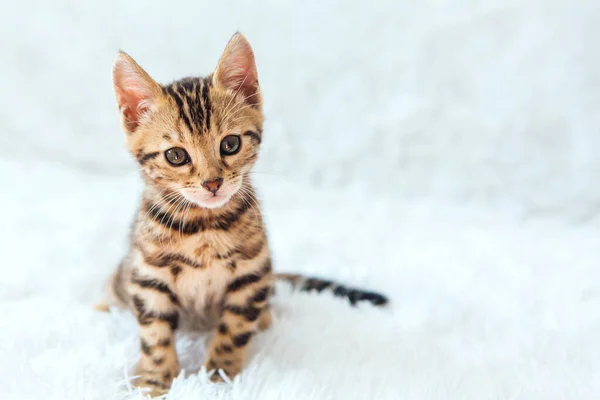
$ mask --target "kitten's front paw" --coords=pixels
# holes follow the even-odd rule
[[[168,392],[171,386],[173,379],[178,375],[179,371],[178,365],[167,365],[159,370],[145,370],[141,362],[137,368],[137,374],[139,376],[134,385],[139,388],[147,388],[151,390],[150,393],[152,397],[160,396]]]
[[[170,386],[166,386],[150,379],[139,382],[137,386],[139,388],[146,389],[150,389],[149,393],[152,398],[158,397],[165,394],[169,391]]]
[[[215,371],[210,378],[212,382],[218,383],[224,381],[219,372],[219,369],[222,369],[226,376],[231,380],[237,375],[239,374],[242,368],[241,361],[237,360],[224,359],[210,358],[205,364],[206,372]]]

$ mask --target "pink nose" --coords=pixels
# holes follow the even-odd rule
[[[203,187],[214,194],[218,191],[221,186],[223,182],[223,178],[218,178],[204,181],[202,184]]]

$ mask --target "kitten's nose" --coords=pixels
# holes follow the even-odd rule
[[[204,181],[202,184],[203,187],[214,194],[218,191],[221,186],[223,182],[223,178],[219,177],[219,178]]]

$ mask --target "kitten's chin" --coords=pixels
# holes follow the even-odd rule
[[[208,197],[209,196],[201,196],[193,194],[187,193],[182,193],[183,196],[189,201],[203,208],[212,209],[220,208],[221,207],[228,203],[231,198],[231,195],[222,195],[220,194]]]

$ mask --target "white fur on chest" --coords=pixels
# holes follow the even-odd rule
[[[179,251],[189,257],[202,264],[202,268],[184,267],[177,276],[174,286],[175,292],[181,305],[181,310],[192,324],[194,329],[211,328],[216,324],[221,311],[222,303],[227,286],[233,278],[233,273],[228,266],[228,261],[214,257],[215,253],[224,254],[230,250],[231,243],[222,237],[200,234],[193,240],[188,240],[180,247]]]
[[[200,269],[184,268],[177,278],[175,285],[175,290],[180,300],[181,306],[190,311],[201,313],[204,307],[221,299],[231,278],[231,274],[225,272],[226,268],[224,263],[216,261]]]

